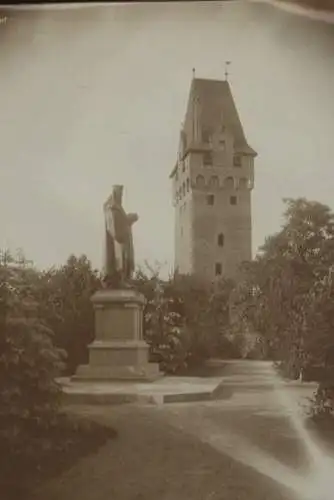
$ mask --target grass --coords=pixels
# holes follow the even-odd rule
[[[33,500],[72,500],[75,496],[81,500],[117,500],[155,500],[159,498],[166,500],[258,500],[288,500],[288,496],[282,496],[271,482],[247,467],[218,452],[182,430],[170,425],[165,415],[148,408],[110,408],[87,408],[93,418],[101,422],[110,422],[119,429],[119,438],[113,443],[106,444],[97,455],[91,455],[79,463],[59,479],[49,483],[46,488],[39,490]],[[189,411],[196,414],[198,410],[198,405],[190,405]]]
[[[246,445],[248,441],[290,467],[298,469],[305,464],[305,451],[288,418],[283,416],[259,411],[266,408],[266,400],[270,401],[271,387],[249,394],[248,390],[237,389],[233,398],[225,404],[215,403],[167,405],[163,407],[142,407],[127,405],[117,407],[75,406],[66,409],[70,415],[79,415],[84,419],[93,420],[101,426],[110,426],[118,430],[118,440],[108,442],[96,453],[92,453],[40,488],[30,500],[72,500],[75,496],[83,500],[154,500],[159,499],[170,500],[291,500],[291,493],[251,468],[252,463],[246,465],[232,458],[225,452],[226,444],[219,449],[209,445],[202,437],[224,433],[238,435]]]
[[[19,441],[15,447],[11,446],[6,448],[6,442],[0,443],[0,497],[9,500],[17,500],[28,499],[31,492],[42,484],[61,474],[77,462],[81,458],[95,452],[110,439],[115,438],[117,434],[114,429],[86,418],[70,416],[62,412],[51,427],[44,429],[29,429],[24,433],[20,432]]]

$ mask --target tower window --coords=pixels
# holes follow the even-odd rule
[[[187,137],[184,131],[181,132],[182,147],[183,151],[182,150],[183,155],[185,154],[187,146]]]
[[[209,195],[208,194],[206,198],[207,200],[207,204],[211,206],[215,205],[214,204],[214,195],[210,194]]]
[[[203,143],[209,143],[211,138],[209,130],[205,130],[207,129],[203,130],[202,131],[202,139]]]
[[[204,176],[200,175],[199,174],[196,178],[196,184],[198,187],[202,187],[205,186],[205,180]]]
[[[222,233],[221,232],[218,236],[218,246],[223,247],[224,245],[224,234]]]
[[[224,139],[220,139],[219,142],[219,146],[221,150],[225,150],[225,141]]]
[[[233,159],[233,165],[236,167],[240,167],[242,166],[241,157],[240,155],[235,155]]]
[[[215,275],[218,276],[222,274],[222,264],[219,262],[215,264]]]
[[[186,191],[186,187],[185,182],[183,182],[182,189],[183,196],[185,196]]]
[[[206,151],[203,156],[203,164],[207,166],[209,165],[209,166],[213,164],[212,153],[210,151]]]
[[[186,183],[187,187],[187,191],[191,190],[190,189],[190,180],[188,177]]]
[[[237,205],[237,197],[235,196],[231,196],[230,199],[230,204],[233,205]]]

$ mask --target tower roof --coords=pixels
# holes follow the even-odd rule
[[[198,149],[202,140],[202,131],[213,132],[219,130],[224,126],[227,132],[232,135],[234,142],[234,147],[236,152],[257,156],[256,151],[250,147],[246,139],[243,129],[228,81],[198,78],[193,78],[190,90],[182,134],[183,134],[187,145],[187,149]],[[176,168],[175,166],[170,176],[174,175]]]
[[[238,113],[235,105],[230,86],[228,81],[194,78],[191,85],[185,121],[185,131],[189,139],[195,140],[193,121],[196,120],[199,128],[203,130],[214,130],[223,125],[233,135],[235,148],[238,152],[256,156],[257,153],[248,145]]]

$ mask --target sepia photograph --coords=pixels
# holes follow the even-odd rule
[[[332,500],[334,493],[334,133],[334,0],[157,1],[153,2],[19,2],[0,6],[0,497],[5,500],[316,500]]]

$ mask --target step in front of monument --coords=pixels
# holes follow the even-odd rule
[[[159,365],[156,363],[144,363],[137,365],[132,365],[128,366],[124,365],[119,366],[107,365],[82,365],[78,367],[76,374],[71,377],[72,382],[101,382],[105,383],[124,382],[153,382],[163,377],[163,373],[159,369]]]
[[[204,401],[226,398],[230,398],[230,391],[225,392],[221,384],[221,377],[208,379],[183,377],[165,377],[150,383],[132,382],[101,382],[95,381],[79,382],[68,379],[60,379],[63,389],[63,404],[107,405],[132,403],[133,404],[153,404],[157,405],[173,403]]]

